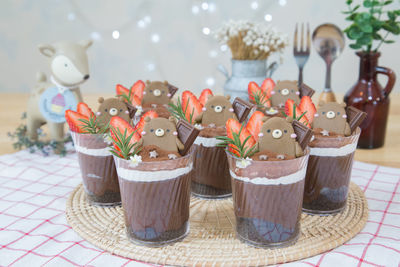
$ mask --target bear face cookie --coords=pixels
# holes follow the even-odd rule
[[[293,118],[287,117],[286,119],[278,117],[269,118],[263,117],[263,122],[257,143],[258,151],[262,152],[267,150],[276,153],[278,153],[281,158],[284,159],[284,154],[291,156],[298,157],[303,156],[303,151],[296,139],[296,135],[293,128],[292,123]]]
[[[123,99],[119,98],[111,98],[105,99],[101,96],[98,100],[100,105],[96,114],[98,123],[103,126],[107,125],[110,121],[112,117],[116,116],[120,117],[129,123],[135,112],[135,108],[132,106],[126,103]]]
[[[285,104],[288,99],[291,99],[298,105],[300,101],[300,92],[297,83],[297,81],[290,81],[286,80],[284,81],[277,81],[277,83],[274,88],[271,92],[271,98],[270,96],[271,105],[274,107],[284,107]]]
[[[154,82],[146,81],[146,87],[145,87],[142,101],[142,105],[151,104],[166,104],[170,103],[170,100],[173,94],[173,93],[170,92],[170,86],[167,81],[162,82],[158,81],[152,81]]]
[[[227,120],[231,118],[237,119],[237,117],[232,106],[231,102],[229,101],[230,97],[228,96],[210,96],[207,101],[204,108],[202,113],[196,118],[195,117],[196,122],[206,125],[214,124],[216,126],[224,126]]]
[[[340,134],[346,136],[350,136],[351,132],[349,124],[347,121],[347,117],[345,109],[346,104],[341,104],[334,102],[330,102],[326,103],[320,103],[316,113],[315,112],[315,117],[312,123],[313,129],[320,128],[328,132],[328,136],[330,131],[335,133]]]
[[[166,151],[170,151],[177,152],[184,149],[184,146],[180,140],[179,140],[175,122],[175,118],[171,117],[169,119],[163,118],[154,118],[146,117],[145,122],[144,129],[142,133],[142,137],[139,143],[144,146],[152,145],[156,145],[161,149]]]

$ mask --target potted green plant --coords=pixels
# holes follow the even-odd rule
[[[349,39],[355,41],[350,44],[351,48],[357,50],[356,55],[360,57],[360,65],[359,78],[357,82],[348,92],[343,99],[348,104],[368,113],[368,117],[360,126],[362,130],[358,145],[360,148],[377,148],[383,146],[384,142],[389,106],[389,95],[395,83],[396,77],[394,72],[388,68],[378,66],[378,59],[381,55],[379,51],[382,44],[387,44],[394,43],[394,40],[388,39],[393,35],[400,35],[400,10],[389,9],[393,0],[363,0],[362,3],[354,5],[353,0],[347,0],[348,11],[342,12],[347,15],[346,19],[352,23],[344,31]],[[388,80],[386,85],[383,89],[377,80],[377,74],[383,74],[387,76]]]

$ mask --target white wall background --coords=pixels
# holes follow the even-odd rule
[[[206,12],[202,8],[203,1],[175,0],[164,1],[146,0],[115,0],[111,1],[101,0],[1,0],[0,8],[0,92],[28,92],[35,82],[35,73],[39,70],[49,71],[47,59],[38,52],[37,45],[41,43],[49,43],[59,40],[77,40],[91,38],[95,39],[94,45],[89,49],[91,79],[82,86],[82,92],[114,92],[115,83],[121,83],[128,86],[138,79],[167,80],[181,89],[199,91],[207,86],[221,93],[225,77],[215,69],[219,62],[230,68],[230,51],[222,52],[212,35],[203,35],[202,30],[204,26],[214,30],[224,21],[231,19],[247,19],[255,21],[263,21],[266,14],[272,14],[272,24],[282,31],[287,33],[292,41],[295,23],[309,21],[312,29],[321,24],[327,22],[335,23],[343,29],[347,24],[341,11],[345,9],[345,0],[214,0],[204,0],[209,4]],[[344,54],[333,64],[333,90],[344,93],[354,84],[358,75],[358,59],[347,45]],[[325,65],[317,53],[313,50],[304,72],[304,81],[315,89],[320,90],[324,85]],[[397,92],[400,85],[400,42],[390,45],[383,45],[381,52],[380,65],[394,69],[398,73]],[[284,63],[274,75],[274,79],[297,79],[298,72],[292,53],[292,47],[288,47],[284,56]],[[112,33],[115,29],[121,33],[119,39],[112,39]],[[258,8],[252,9],[252,2],[257,2]],[[159,37],[159,42],[152,42],[155,35]],[[200,12],[193,15],[197,6]],[[394,7],[400,7],[398,0]],[[141,27],[146,17],[145,27]]]

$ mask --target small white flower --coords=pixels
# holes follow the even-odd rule
[[[113,141],[110,135],[106,134],[104,134],[103,137],[105,143],[109,145],[110,145],[114,142]]]
[[[140,116],[142,114],[143,110],[142,106],[136,106],[136,110],[137,108],[135,115],[136,116]]]
[[[236,161],[236,167],[241,168],[245,168],[251,164],[252,159],[248,157],[247,158]]]
[[[131,162],[130,161],[130,166],[133,167],[137,167],[139,164],[140,163],[142,162],[142,157],[136,154],[132,157],[132,156],[129,158]]]
[[[195,124],[194,127],[200,130],[204,129],[204,127],[200,124]]]

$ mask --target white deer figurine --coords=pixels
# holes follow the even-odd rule
[[[34,140],[38,140],[38,129],[47,122],[51,139],[57,141],[62,141],[64,138],[64,127],[65,119],[64,114],[67,109],[76,110],[77,103],[82,101],[79,85],[86,81],[89,77],[88,59],[86,49],[92,45],[92,41],[87,40],[76,43],[70,42],[60,42],[51,44],[40,45],[39,49],[42,54],[50,58],[50,64],[51,74],[50,81],[47,80],[46,75],[42,72],[37,73],[37,84],[32,92],[28,101],[27,116],[27,134],[30,139]]]

